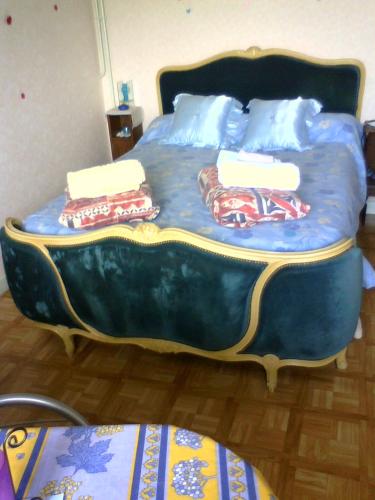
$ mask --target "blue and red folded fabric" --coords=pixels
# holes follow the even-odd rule
[[[225,187],[218,181],[218,168],[215,166],[202,169],[198,175],[198,181],[201,193],[204,201],[217,223],[226,227],[233,228],[248,228],[259,222],[274,221],[282,221],[303,218],[310,212],[310,206],[302,202],[298,195],[295,192],[261,188],[231,187]]]
[[[104,226],[117,223],[129,222],[150,221],[157,217],[160,210],[159,206],[153,206],[151,190],[146,182],[141,185],[139,189],[110,195],[93,198],[82,198],[74,200],[68,200],[59,218],[59,222],[67,227],[78,229],[98,228]]]
[[[159,214],[160,208],[153,205],[151,189],[147,182],[144,170],[140,162],[136,160],[126,160],[115,163],[86,169],[75,172],[69,172],[67,176],[67,201],[58,221],[66,227],[77,229],[84,229],[97,228],[114,223],[148,221],[152,220]]]

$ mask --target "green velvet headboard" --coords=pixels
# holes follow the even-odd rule
[[[270,99],[295,98],[299,96],[318,99],[322,103],[324,112],[342,112],[360,116],[365,74],[364,66],[361,62],[353,59],[333,60],[317,59],[293,52],[271,49],[262,51],[254,46],[246,51],[236,51],[224,53],[193,65],[168,67],[159,71],[157,78],[160,111],[164,114],[173,113],[173,99],[179,93],[183,92],[202,95],[218,95],[225,94],[238,99],[245,105],[253,98]]]

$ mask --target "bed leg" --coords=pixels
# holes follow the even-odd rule
[[[267,371],[266,369],[267,382],[267,386],[268,390],[272,393],[276,389],[277,385],[278,371],[278,369],[268,369]]]
[[[74,337],[72,333],[71,334],[69,328],[65,327],[59,325],[59,326],[56,327],[55,331],[60,338],[61,338],[64,343],[66,354],[68,355],[69,359],[73,359],[74,352],[75,350]]]
[[[361,324],[361,320],[359,317],[356,329],[354,334],[354,338],[357,339],[361,339],[363,334],[362,323]]]
[[[344,350],[339,353],[336,359],[336,364],[337,368],[341,370],[345,370],[346,369],[348,365],[346,357],[346,353],[347,349],[345,348]]]
[[[274,392],[277,386],[278,373],[279,365],[279,358],[271,354],[269,354],[263,357],[263,363],[266,373],[267,383],[267,387],[270,392]]]

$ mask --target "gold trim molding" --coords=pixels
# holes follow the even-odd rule
[[[97,230],[71,236],[46,236],[23,232],[16,227],[18,223],[13,219],[7,219],[5,226],[5,231],[8,237],[18,242],[30,245],[43,255],[55,275],[67,309],[74,320],[84,331],[89,332],[96,339],[101,340],[102,334],[80,318],[79,314],[75,311],[61,276],[46,247],[73,247],[77,245],[97,243],[110,238],[117,238],[147,246],[157,246],[173,242],[197,248],[208,253],[213,253],[222,257],[256,263],[267,264],[255,283],[248,309],[249,322],[243,336],[236,343],[231,346],[216,352],[213,357],[217,359],[227,360],[245,350],[251,343],[255,337],[259,323],[261,302],[262,295],[270,279],[283,267],[298,264],[307,264],[331,259],[350,249],[354,244],[353,240],[349,239],[319,250],[304,252],[265,252],[250,250],[216,242],[187,231],[173,228],[161,229],[154,223],[146,223],[140,224],[134,228],[123,225],[113,225]],[[199,348],[191,347],[189,352],[202,356],[212,357],[209,351]],[[127,332],[121,332],[124,336]],[[181,344],[177,344],[179,350]]]
[[[355,244],[352,239],[344,240],[319,250],[303,252],[266,252],[250,250],[216,242],[184,230],[173,228],[162,229],[153,223],[143,223],[134,228],[123,225],[108,226],[102,229],[71,236],[48,236],[26,233],[17,228],[18,221],[8,218],[5,225],[5,232],[10,239],[33,247],[45,257],[55,275],[66,306],[72,317],[81,328],[71,329],[61,325],[50,325],[38,322],[34,322],[38,327],[53,331],[63,340],[68,357],[72,357],[74,352],[73,336],[78,335],[102,342],[126,344],[135,344],[158,352],[179,353],[183,352],[223,361],[255,361],[263,365],[267,373],[268,385],[271,391],[276,386],[277,370],[284,365],[314,366],[316,362],[296,360],[281,360],[271,354],[262,357],[242,353],[251,343],[255,337],[259,322],[262,295],[269,280],[281,269],[286,266],[318,262],[331,259],[350,249]],[[248,309],[249,324],[243,336],[236,344],[221,350],[211,351],[168,340],[131,337],[116,338],[100,332],[82,320],[73,307],[60,274],[48,251],[48,247],[73,247],[78,245],[96,243],[111,238],[117,238],[147,246],[156,246],[174,242],[193,247],[228,258],[266,264],[255,284]],[[316,366],[329,363],[338,356],[330,356]],[[344,363],[341,356],[339,361],[341,367]]]
[[[263,366],[266,373],[267,387],[270,392],[274,392],[277,386],[278,376],[278,370],[286,366],[307,367],[311,368],[324,366],[335,361],[338,369],[346,369],[347,365],[346,356],[346,347],[336,354],[319,360],[281,359],[272,354],[261,356],[250,354],[229,354],[223,355],[223,351],[204,351],[182,344],[172,341],[140,338],[120,338],[110,337],[97,332],[90,332],[83,330],[73,328],[71,329],[61,325],[50,325],[29,320],[36,327],[56,333],[63,341],[67,355],[72,359],[75,349],[74,336],[81,336],[89,339],[112,344],[129,344],[152,350],[161,353],[187,353],[202,356],[211,359],[232,362],[255,362]]]
[[[264,263],[278,263],[291,264],[316,262],[330,259],[339,255],[354,246],[354,239],[346,239],[317,250],[298,252],[278,252],[254,250],[221,243],[179,228],[159,228],[155,223],[141,223],[134,228],[126,225],[117,224],[75,235],[53,236],[28,233],[18,229],[20,222],[13,218],[8,218],[5,223],[5,231],[7,236],[13,240],[36,247],[44,253],[48,252],[46,246],[53,247],[66,247],[99,242],[111,238],[118,238],[144,245],[159,245],[176,242],[197,248],[207,252],[234,259]]]

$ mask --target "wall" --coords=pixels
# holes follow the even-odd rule
[[[44,204],[47,200],[62,192],[65,185],[66,172],[109,161],[110,157],[97,53],[91,0],[65,0],[53,2],[45,0],[2,0],[0,4],[0,65],[2,74],[0,92],[0,200],[0,224],[9,215],[20,218]],[[5,282],[3,269],[0,263],[0,292],[4,289]],[[6,16],[12,16],[12,24],[6,24]]]
[[[136,104],[143,105],[145,112],[145,125],[158,113],[155,79],[159,67],[172,64],[186,64],[200,60],[222,51],[247,48],[254,45],[264,48],[276,47],[290,49],[318,57],[344,58],[357,58],[363,61],[367,69],[367,79],[362,119],[375,118],[375,59],[372,54],[375,44],[375,0],[369,0],[266,0],[139,0],[132,2],[121,0],[105,0],[105,5],[114,81],[133,79]],[[111,93],[106,91],[106,108],[111,106]]]

